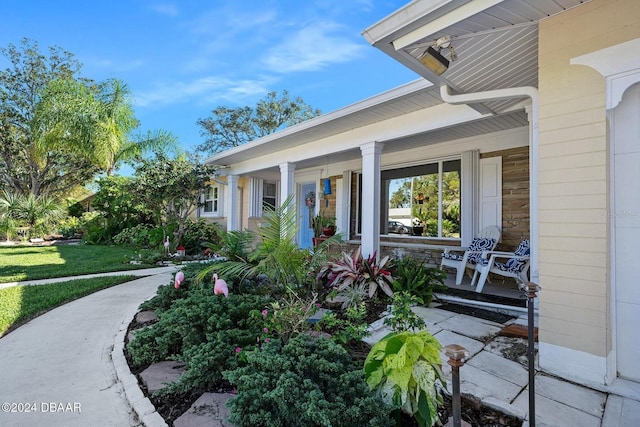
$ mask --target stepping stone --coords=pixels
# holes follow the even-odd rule
[[[528,371],[518,363],[504,358],[488,351],[482,351],[470,359],[465,366],[473,366],[494,376],[513,383],[521,387],[523,387],[528,384]]]
[[[319,322],[326,313],[331,313],[332,311],[327,309],[321,308],[319,308],[314,314],[307,319],[307,322],[311,323],[315,323]]]
[[[234,425],[227,421],[229,414],[229,410],[225,404],[235,395],[228,393],[203,393],[186,412],[174,421],[174,427],[231,427]]]
[[[176,361],[163,361],[150,366],[141,373],[140,374],[143,383],[147,388],[149,393],[151,394],[178,380],[184,371],[184,364]]]
[[[470,316],[462,314],[457,314],[437,324],[444,329],[449,330],[468,337],[484,341],[485,342],[494,337],[499,333],[502,328],[501,324],[494,322]]]
[[[157,317],[156,313],[150,310],[145,310],[137,313],[135,317],[135,322],[140,325],[145,325],[150,323],[154,323],[158,321],[158,317]]]

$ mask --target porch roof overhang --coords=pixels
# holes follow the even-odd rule
[[[526,86],[538,87],[538,21],[591,0],[415,0],[365,30],[362,35],[374,46],[439,87],[445,85],[459,93],[471,93]],[[428,70],[418,59],[430,46],[434,46],[437,40],[446,36],[450,37],[451,44],[457,55],[457,60],[451,62],[451,52],[445,48],[441,52],[450,62],[448,70],[441,75],[437,75]],[[471,104],[480,113],[496,114],[504,113],[523,99],[511,98]]]
[[[345,140],[339,148],[331,145],[293,156],[293,151],[316,141],[327,141],[336,136],[421,111],[443,109],[439,88],[444,85],[448,86],[456,93],[470,93],[525,86],[538,87],[538,21],[590,0],[414,0],[394,13],[365,30],[362,34],[370,43],[423,77],[425,77],[335,111],[312,119],[208,158],[207,163],[231,167],[228,173],[245,173],[262,170],[276,171],[278,163],[295,162],[298,169],[332,162],[351,160],[360,156],[358,141]],[[393,142],[384,146],[386,152],[524,126],[529,123],[523,108],[531,102],[525,96],[457,106],[457,110],[447,112],[459,117],[417,129],[412,133],[401,132],[377,136],[369,140]],[[459,59],[450,63],[449,68],[441,77],[431,73],[417,58],[439,38],[445,35],[449,37]],[[272,157],[274,153],[282,153],[276,160],[258,163],[254,160]],[[468,113],[471,108],[476,114]]]
[[[373,141],[385,142],[385,153],[404,150],[463,138],[527,126],[529,121],[520,103],[500,114],[484,114],[465,105],[454,106],[443,103],[438,87],[422,78],[391,90],[327,114],[314,118],[243,145],[209,157],[205,162],[230,168],[221,174],[276,173],[278,165],[284,162],[292,162],[300,169],[361,158],[360,145]],[[392,124],[393,119],[401,120],[402,116],[405,122],[400,126]]]

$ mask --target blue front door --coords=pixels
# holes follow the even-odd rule
[[[298,199],[298,209],[300,219],[299,238],[298,244],[300,248],[308,248],[312,247],[312,239],[314,236],[312,225],[312,219],[315,215],[316,187],[315,183],[309,183],[307,184],[302,184],[300,188],[300,196]],[[306,199],[311,196],[312,201],[310,202]]]

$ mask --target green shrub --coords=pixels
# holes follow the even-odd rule
[[[406,291],[402,291],[395,294],[389,317],[385,318],[384,324],[390,327],[393,332],[414,331],[426,327],[424,319],[415,314],[411,309],[412,304],[413,305],[423,304],[422,300]]]
[[[365,301],[350,307],[346,309],[343,318],[339,318],[335,313],[331,312],[326,313],[319,322],[319,326],[324,330],[330,333],[332,340],[341,345],[345,346],[351,343],[359,342],[364,338],[370,334],[366,318],[367,310]]]
[[[214,223],[210,223],[201,218],[196,221],[188,219],[185,224],[185,228],[181,243],[186,249],[187,254],[193,255],[201,253],[205,248],[206,246],[219,247],[221,240],[222,231],[220,230],[219,226]]]
[[[224,377],[237,387],[238,395],[229,402],[231,413],[229,420],[239,426],[266,427],[286,426],[290,427],[339,426],[392,426],[389,415],[391,408],[379,398],[369,394],[360,369],[354,368],[350,357],[344,349],[330,340],[312,338],[306,335],[298,335],[281,348],[275,342],[265,346],[264,350],[246,352],[246,366],[224,373]]]
[[[426,266],[424,262],[420,262],[411,256],[406,256],[397,260],[395,264],[394,279],[392,286],[394,292],[398,292],[407,291],[411,294],[421,299],[423,304],[428,306],[432,300],[434,290],[446,290],[444,283],[446,275],[443,271],[438,268],[431,268]]]
[[[364,368],[366,380],[371,390],[376,390],[377,394],[386,402],[400,408],[405,413],[416,418],[421,427],[432,426],[439,422],[437,408],[443,401],[437,387],[438,380],[444,385],[440,356],[441,344],[427,331],[422,331],[415,333],[406,331],[387,335],[375,344],[366,358]]]
[[[128,350],[135,366],[142,366],[159,361],[182,356],[192,347],[216,339],[217,332],[233,329],[249,330],[252,337],[252,341],[233,343],[232,349],[253,344],[262,331],[262,323],[250,315],[250,311],[262,309],[270,302],[270,298],[251,295],[243,295],[231,294],[226,298],[220,295],[213,295],[213,286],[204,286],[188,293],[187,297],[176,300],[168,310],[159,313],[159,321],[151,327],[138,332],[135,339],[127,345]],[[185,360],[188,369],[189,361]]]
[[[58,230],[64,238],[71,238],[81,233],[81,223],[79,218],[74,216],[70,216],[59,222]]]
[[[149,248],[149,232],[152,227],[150,224],[137,224],[136,226],[130,227],[124,229],[113,237],[113,244],[128,246],[139,248]]]

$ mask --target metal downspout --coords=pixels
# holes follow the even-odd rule
[[[539,125],[539,111],[538,88],[527,86],[453,95],[447,85],[442,85],[440,89],[440,94],[443,101],[450,104],[462,104],[477,103],[501,99],[528,97],[531,101],[529,138],[530,142],[529,151],[530,182],[529,186],[530,196],[530,224],[531,258],[530,278],[532,282],[539,284],[539,222],[538,203],[539,191],[538,187],[539,175],[538,171],[539,157],[538,129]]]

